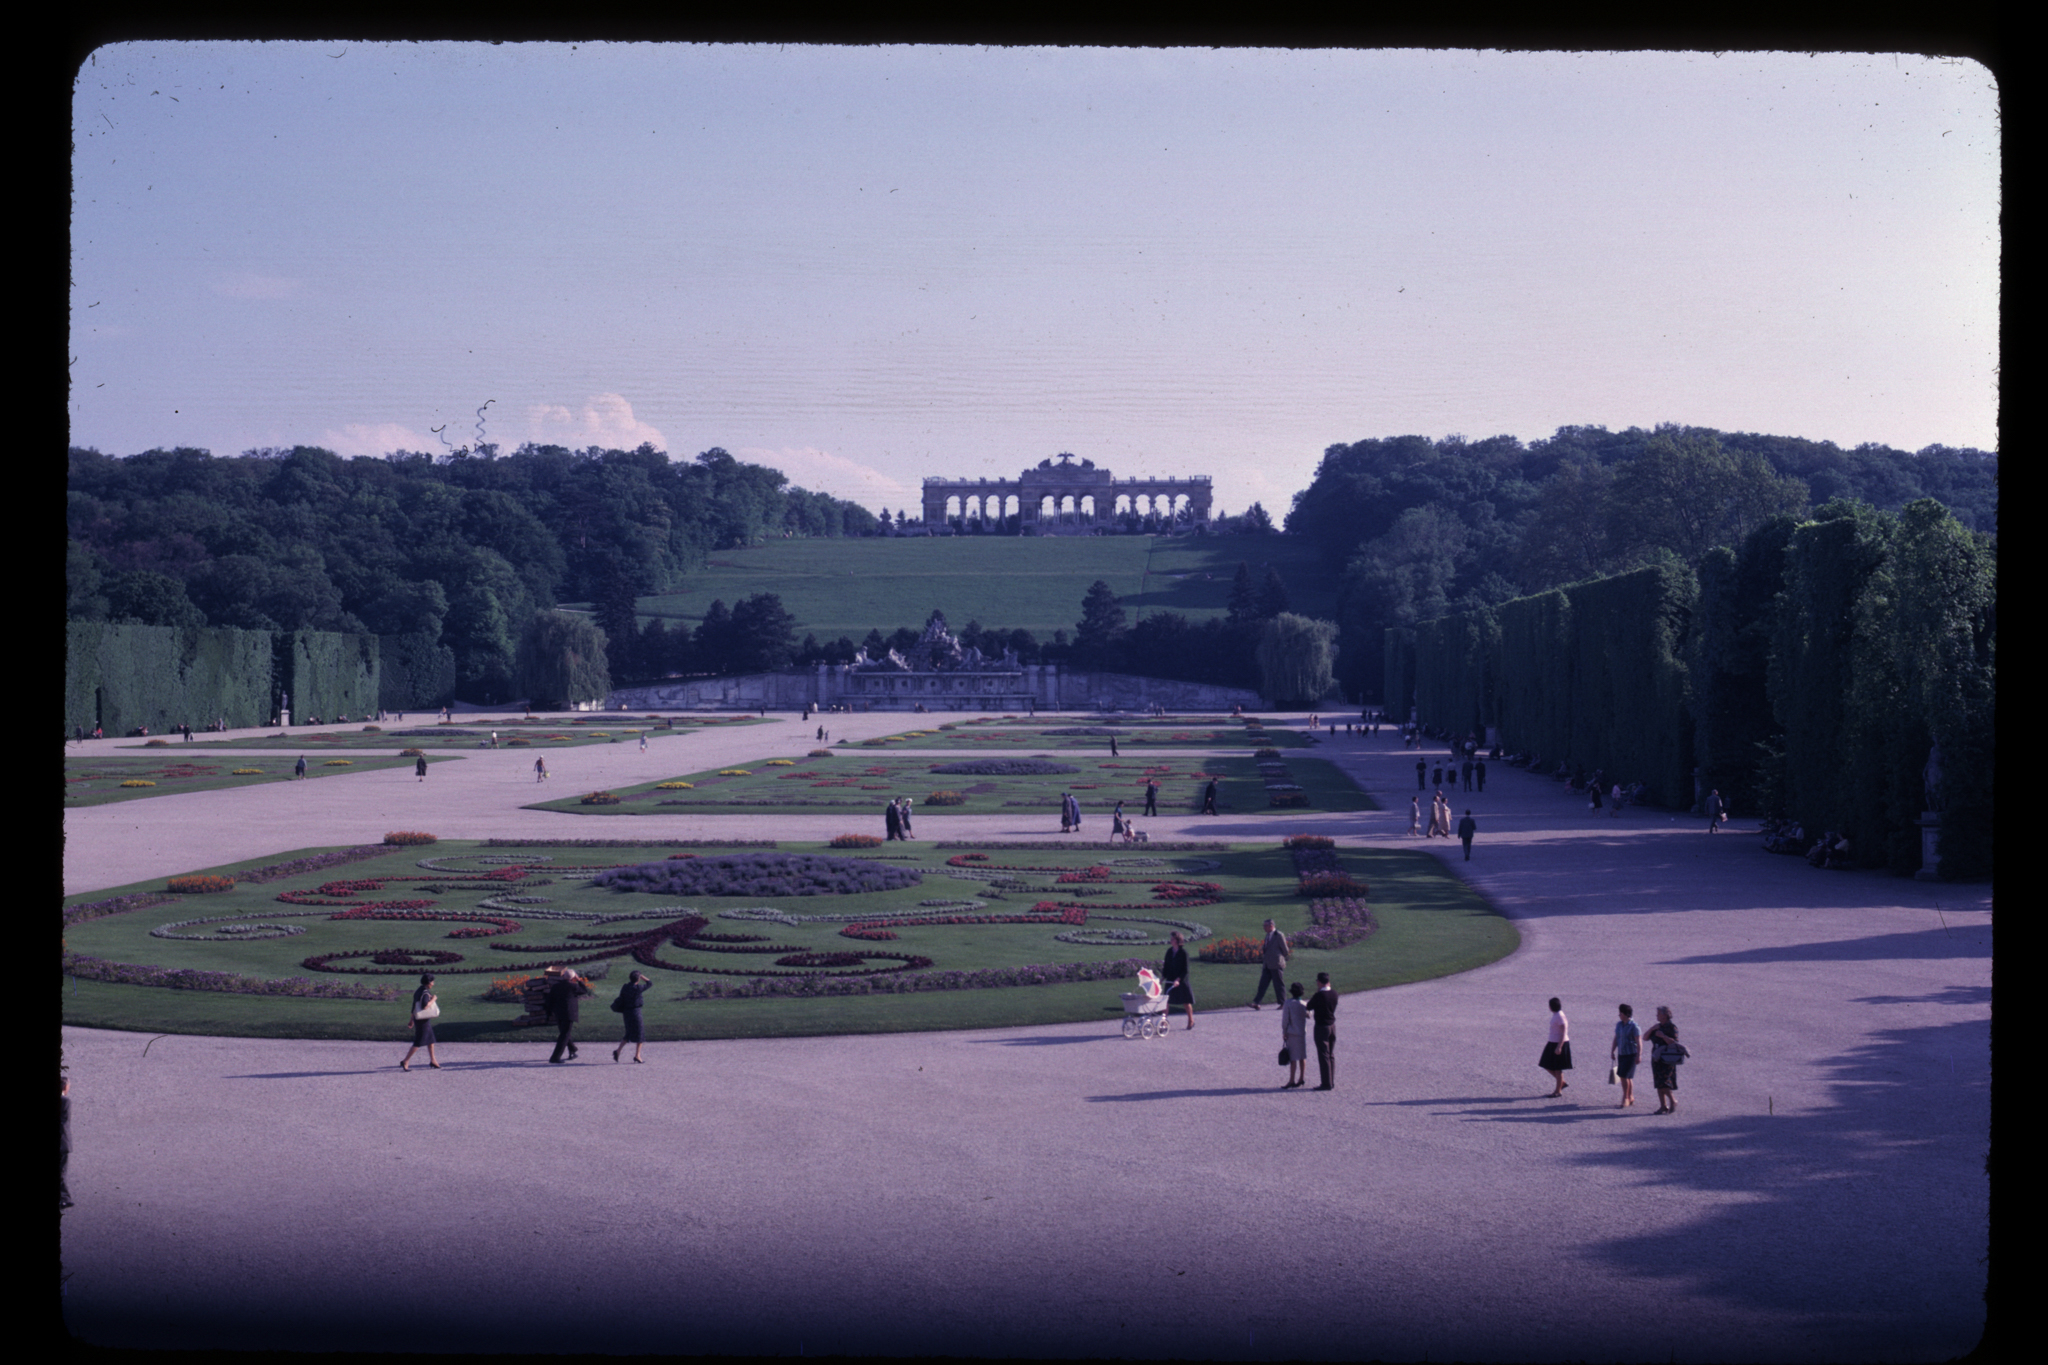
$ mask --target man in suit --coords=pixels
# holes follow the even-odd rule
[[[577,1056],[577,1049],[570,1036],[579,1016],[578,998],[591,992],[584,979],[568,967],[549,967],[546,973],[554,978],[545,998],[547,1017],[558,1025],[558,1037],[549,1063],[559,1064],[565,1061],[564,1052],[571,1061]]]
[[[1208,783],[1205,789],[1203,798],[1202,813],[1217,815],[1217,781],[1212,778]]]
[[[1476,833],[1476,822],[1469,807],[1456,828],[1462,843],[1464,852],[1464,860],[1470,861],[1473,840]]]
[[[1334,1018],[1338,1001],[1327,972],[1318,972],[1317,987],[1306,1003],[1312,1019],[1312,1040],[1316,1051],[1321,1081],[1317,1089],[1325,1091],[1334,1090],[1334,1054],[1335,1040]]]
[[[1273,987],[1276,1006],[1285,1004],[1286,992],[1283,974],[1287,963],[1289,946],[1285,935],[1277,929],[1275,921],[1268,919],[1264,922],[1265,936],[1262,947],[1262,973],[1251,1007],[1259,1010],[1268,985]]]
[[[1156,780],[1148,779],[1145,798],[1144,815],[1148,817],[1156,817],[1158,812],[1156,804],[1159,788]]]

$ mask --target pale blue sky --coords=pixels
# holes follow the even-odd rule
[[[1542,437],[1566,422],[1623,427],[1673,421],[1855,443],[1996,445],[2000,129],[1994,78],[1978,63],[1913,56],[507,44],[132,43],[102,48],[80,70],[75,93],[71,441],[122,455],[157,446],[326,445],[351,456],[469,441],[485,399],[489,440],[659,446],[681,459],[716,445],[873,508],[904,506],[924,475],[998,476],[1067,450],[1126,475],[1214,474],[1220,507],[1285,509],[1331,443],[1395,434]]]

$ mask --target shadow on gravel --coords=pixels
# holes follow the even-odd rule
[[[1218,1089],[1182,1089],[1112,1095],[1097,1095],[1084,1097],[1091,1103],[1148,1101],[1193,1098],[1226,1097],[1278,1093],[1279,1087],[1238,1087]]]
[[[1617,1198],[1638,1198],[1653,1207],[1666,1187],[1729,1196],[1710,1213],[1677,1226],[1587,1247],[1622,1273],[1664,1279],[1694,1304],[1717,1298],[1746,1314],[1798,1315],[1839,1359],[1937,1360],[1958,1358],[1976,1347],[1985,1330],[1989,1237],[1988,1169],[1989,1025],[1981,1020],[1882,1031],[1831,1065],[1820,1108],[1807,1093],[1774,1097],[1796,1110],[1695,1118],[1688,1107],[1696,1090],[1712,1096],[1712,1054],[1690,1039],[1697,1054],[1680,1072],[1678,1115],[1629,1125],[1578,1162]],[[1951,990],[1919,998],[1954,1005],[1959,995]],[[1663,1348],[1646,1337],[1645,1352]]]
[[[1655,965],[1676,965],[1791,962],[1916,960],[1990,957],[1992,946],[1989,929],[1973,926],[1965,930],[1949,931],[1940,928],[1838,941],[1794,944],[1662,960]]]
[[[1018,1038],[986,1038],[969,1040],[978,1045],[1023,1046],[1039,1046],[1122,1041],[1118,1033],[1070,1036],[1041,1036]]]

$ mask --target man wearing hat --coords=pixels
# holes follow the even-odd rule
[[[586,981],[570,968],[562,966],[551,966],[545,970],[551,981],[545,1000],[546,1016],[557,1025],[559,1035],[549,1063],[557,1064],[565,1062],[565,1050],[570,1061],[577,1057],[577,1049],[570,1036],[579,1016],[578,998],[591,992]]]

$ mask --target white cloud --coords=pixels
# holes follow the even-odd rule
[[[527,408],[528,439],[536,444],[550,444],[578,450],[594,446],[610,449],[632,450],[644,443],[666,451],[667,440],[658,429],[636,418],[630,402],[618,393],[607,393],[587,397],[579,413],[563,405],[535,405]]]
[[[232,298],[251,299],[280,299],[292,297],[298,293],[302,282],[297,279],[264,274],[253,271],[237,271],[216,279],[212,286],[215,292]]]
[[[874,511],[920,506],[921,488],[903,482],[855,460],[815,448],[738,448],[731,452],[745,462],[768,466],[786,474],[793,485],[863,505]]]
[[[444,449],[439,437],[417,431],[399,423],[352,423],[323,432],[317,443],[344,457],[367,456],[380,457],[399,450],[438,453]]]

